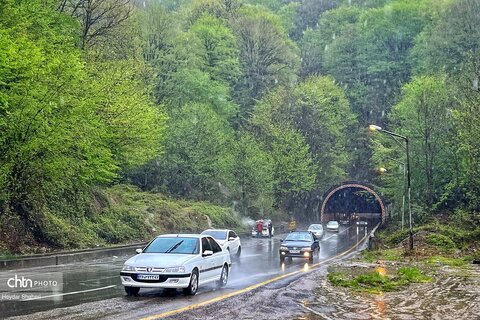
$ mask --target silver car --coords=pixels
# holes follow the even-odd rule
[[[188,295],[195,295],[200,285],[216,282],[218,287],[222,287],[227,284],[231,263],[229,251],[223,249],[211,236],[205,235],[183,234],[170,234],[156,237],[143,249],[137,249],[138,254],[126,261],[120,274],[121,280],[126,292],[129,296],[138,294],[140,288],[182,288],[184,293]]]
[[[320,224],[311,224],[308,229],[309,232],[313,233],[317,240],[323,237],[324,231],[323,226]]]
[[[329,221],[326,226],[327,231],[333,231],[338,232],[339,230],[339,223],[336,221]]]

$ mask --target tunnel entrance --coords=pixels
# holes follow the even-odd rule
[[[320,221],[325,222],[331,220],[335,220],[341,223],[346,224],[356,221],[366,221],[371,223],[384,222],[385,218],[385,206],[383,201],[379,195],[374,191],[372,187],[364,184],[356,183],[347,183],[333,187],[325,194],[320,213]]]

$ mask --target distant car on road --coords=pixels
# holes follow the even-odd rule
[[[339,230],[339,223],[336,221],[329,221],[326,226],[327,231],[333,231],[338,232]]]
[[[350,221],[349,220],[344,218],[345,219],[342,219],[338,222],[342,225],[349,225],[350,223]]]
[[[358,220],[356,223],[356,225],[361,226],[367,226],[368,224],[368,222],[364,220]]]
[[[322,224],[311,224],[308,229],[309,232],[313,233],[316,238],[318,239],[322,238],[324,234],[324,230]]]
[[[236,255],[236,257],[240,257],[241,253],[241,242],[240,238],[233,230],[225,229],[207,229],[200,234],[205,235],[210,235],[220,244],[222,248],[230,252],[231,255]]]
[[[138,295],[140,288],[182,288],[184,293],[188,295],[195,295],[200,285],[216,282],[218,287],[222,287],[227,284],[231,263],[231,259],[228,251],[222,249],[220,245],[211,236],[205,235],[183,234],[170,234],[159,236],[154,239],[143,249],[137,249],[137,255],[127,260],[124,265],[120,274],[121,281],[128,296]]]
[[[280,257],[280,261],[283,262],[286,257],[291,257],[308,258],[310,262],[313,261],[314,253],[319,251],[320,247],[319,242],[310,231],[291,231],[287,236],[282,242],[279,251]]]

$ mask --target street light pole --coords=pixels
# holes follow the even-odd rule
[[[412,221],[411,198],[411,173],[410,164],[409,145],[409,141],[408,137],[400,135],[396,133],[386,130],[379,126],[375,125],[369,125],[369,130],[373,132],[378,131],[389,135],[395,137],[399,138],[405,141],[405,146],[401,145],[406,149],[407,165],[407,194],[408,200],[409,222],[409,249],[413,251],[413,230]],[[395,141],[399,142],[396,138]]]
[[[405,164],[403,164],[403,185],[402,202],[402,206],[401,227],[402,225],[401,229],[403,232],[405,221],[405,186],[406,168]]]
[[[411,197],[411,173],[410,166],[409,145],[409,140],[406,136],[405,139],[406,143],[407,165],[407,184],[408,200],[409,222],[409,248],[411,252],[413,249],[413,235],[412,218]]]
[[[403,162],[393,158],[388,157],[388,159],[393,161],[401,165],[403,169],[403,185],[402,198],[401,217],[401,228],[402,232],[404,230],[405,220],[405,196],[406,190],[405,186],[406,172],[406,164]],[[385,168],[383,172],[381,173],[386,172],[386,170]]]

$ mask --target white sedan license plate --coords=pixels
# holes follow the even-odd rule
[[[141,274],[137,276],[137,279],[140,280],[159,280],[159,275],[145,275]]]
[[[300,252],[300,250],[291,250],[288,252],[295,254],[301,253]]]

